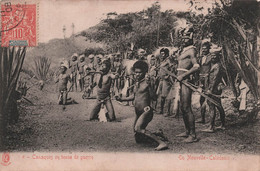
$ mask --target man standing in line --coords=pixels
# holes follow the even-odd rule
[[[78,54],[76,53],[74,53],[71,58],[70,68],[71,72],[71,78],[73,86],[72,87],[72,91],[74,91],[74,87],[76,92],[77,90],[77,74],[79,69],[78,64],[77,58],[78,60]]]
[[[208,39],[204,39],[203,41],[202,39],[202,51],[201,49],[202,56],[199,60],[200,65],[199,82],[199,86],[204,90],[208,88],[208,78],[211,65],[211,57],[209,52],[210,48],[210,43]],[[205,119],[206,105],[206,101],[204,97],[200,95],[201,116],[201,120],[196,122],[196,123],[200,123],[205,124]]]
[[[83,79],[84,74],[85,60],[85,56],[84,55],[80,55],[79,60],[79,65],[78,63],[79,68],[79,72],[78,79],[81,93],[83,91],[84,87],[84,77]]]
[[[225,113],[221,103],[221,97],[222,90],[221,85],[223,72],[220,61],[219,57],[220,53],[220,49],[216,49],[218,48],[214,49],[211,49],[210,54],[211,54],[212,62],[211,67],[209,73],[209,85],[207,91],[207,92],[211,98],[218,102],[219,106],[217,106],[211,102],[209,101],[208,100],[210,119],[210,124],[209,128],[201,131],[205,132],[212,133],[215,131],[215,126],[216,108],[217,108],[219,112],[220,116],[221,124],[218,128],[217,126],[216,129],[220,129],[224,130],[225,128]]]
[[[170,77],[165,71],[165,70],[169,71],[171,66],[169,59],[168,60],[169,54],[169,49],[167,48],[162,48],[160,51],[160,68],[159,73],[160,81],[158,90],[157,95],[157,96],[161,95],[160,113],[161,114],[165,113],[164,112],[164,107],[167,95],[169,94],[171,87],[170,81]]]
[[[187,27],[182,34],[182,37],[183,49],[179,57],[178,56],[177,80],[179,81],[180,85],[180,108],[182,112],[183,116],[184,123],[186,131],[185,132],[178,135],[176,136],[180,137],[184,137],[186,138],[183,142],[188,143],[197,142],[198,140],[196,136],[195,129],[195,118],[191,108],[191,104],[192,90],[183,84],[181,83],[184,82],[191,82],[191,74],[199,70],[200,66],[197,62],[196,55],[196,50],[194,46],[193,45],[193,28],[191,27]]]

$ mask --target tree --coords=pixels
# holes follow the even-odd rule
[[[161,8],[159,3],[154,3],[151,7],[145,10],[139,12],[131,13],[116,15],[113,13],[114,18],[111,18],[111,13],[107,14],[107,18],[103,20],[97,25],[91,28],[87,31],[84,31],[80,34],[88,39],[94,40],[98,42],[102,42],[106,43],[108,48],[107,51],[114,52],[120,51],[123,52],[129,50],[130,46],[134,46],[135,49],[140,48],[146,49],[148,52],[152,52],[154,48],[158,46],[157,40],[159,36],[159,46],[167,46],[171,44],[170,37],[169,35],[176,20],[173,12],[169,10],[165,12],[160,11]]]
[[[216,44],[223,45],[224,51],[222,62],[228,64],[232,64],[235,68],[237,73],[239,73],[250,89],[256,101],[260,100],[259,99],[259,93],[257,87],[257,74],[259,73],[259,69],[257,66],[259,59],[257,53],[257,43],[256,39],[257,31],[256,27],[258,18],[259,9],[258,4],[256,0],[242,1],[236,0],[230,1],[226,1],[222,0],[220,4],[216,4],[216,8],[213,8],[212,13],[206,16],[207,20],[206,19],[202,27],[204,27],[202,30],[207,34],[212,33],[212,39]],[[228,65],[226,65],[227,73],[229,74],[231,73],[228,68]],[[232,79],[230,76],[230,82]]]
[[[12,97],[15,91],[17,83],[18,78],[23,64],[26,52],[26,47],[22,48],[20,47],[16,49],[15,47],[1,47],[0,50],[0,84],[1,82],[0,91],[0,148],[2,151],[3,147],[3,141],[5,136],[7,123],[8,123],[8,107],[13,97]],[[18,106],[14,106],[12,107],[16,107]]]

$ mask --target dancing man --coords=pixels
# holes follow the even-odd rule
[[[130,101],[134,100],[135,113],[136,113],[134,124],[133,126],[135,134],[135,139],[137,143],[140,143],[144,137],[147,137],[152,139],[158,143],[159,145],[154,149],[156,150],[160,150],[167,149],[168,147],[169,146],[156,135],[147,130],[146,129],[147,125],[152,121],[153,117],[153,110],[151,107],[151,100],[155,97],[155,93],[150,84],[150,80],[149,77],[144,78],[146,77],[145,76],[148,71],[148,64],[145,62],[140,60],[136,62],[135,62],[133,66],[133,70],[137,81],[134,88],[134,94],[128,97],[123,98],[121,97],[116,96],[116,100],[121,101],[119,102],[126,101]]]

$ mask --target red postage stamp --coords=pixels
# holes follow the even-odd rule
[[[37,4],[25,3],[27,2],[14,3],[10,1],[6,1],[1,4],[1,33],[2,31],[1,40],[1,46],[7,47],[8,46],[37,46]]]

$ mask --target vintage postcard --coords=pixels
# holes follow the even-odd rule
[[[260,159],[260,62],[259,58],[260,46],[260,31],[259,12],[260,4],[257,0],[97,0],[1,0],[0,91],[0,170],[155,170],[245,170],[260,171]]]

